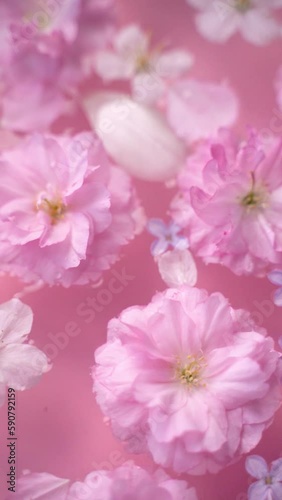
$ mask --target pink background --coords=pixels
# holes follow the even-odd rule
[[[125,249],[119,263],[114,268],[118,270],[124,269],[135,278],[88,324],[77,314],[76,309],[88,296],[95,297],[99,290],[107,287],[112,272],[107,273],[100,288],[83,287],[43,289],[35,294],[28,295],[23,299],[34,310],[34,325],[31,336],[37,346],[43,348],[50,341],[48,334],[62,332],[69,321],[75,321],[82,331],[79,335],[71,339],[65,349],[59,349],[53,361],[53,368],[34,389],[17,394],[17,472],[19,476],[23,469],[48,472],[74,480],[81,479],[91,470],[106,467],[115,467],[134,457],[128,455],[118,441],[113,437],[109,426],[105,424],[92,392],[92,382],[90,374],[95,349],[105,341],[107,322],[124,308],[134,304],[147,304],[155,292],[165,288],[149,252],[151,237],[144,233]],[[138,21],[145,29],[153,31],[155,40],[170,40],[175,47],[184,46],[195,54],[196,62],[190,74],[198,79],[219,81],[227,79],[241,98],[241,112],[239,128],[243,133],[246,124],[255,125],[258,129],[270,128],[276,107],[273,80],[281,60],[281,42],[276,42],[265,48],[257,48],[236,37],[223,46],[209,44],[196,33],[193,24],[193,14],[184,0],[120,0],[119,6],[122,22]],[[205,266],[199,261],[199,278],[198,285],[211,291],[220,291],[227,296],[234,307],[243,307],[253,312],[258,312],[257,302],[270,301],[274,287],[266,279],[238,278],[227,270],[216,266]],[[243,458],[239,463],[228,468],[218,475],[209,475],[200,478],[188,477],[191,486],[196,484],[200,500],[244,500],[248,484]],[[173,192],[157,184],[149,184],[137,181],[136,186],[148,216],[164,216]],[[282,456],[281,425],[282,411],[279,411],[271,428],[265,434],[259,446],[254,451],[270,461]],[[4,405],[0,411],[1,426],[0,459],[0,498],[6,498],[7,451],[6,447],[7,427],[7,409]],[[275,308],[260,321],[277,340],[282,332],[282,309]],[[1,279],[0,296],[1,302],[9,299],[23,287],[20,283],[7,277]],[[135,462],[153,469],[153,462],[146,456],[136,456]]]

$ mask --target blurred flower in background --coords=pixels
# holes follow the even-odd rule
[[[275,9],[282,8],[282,0],[186,0],[188,4],[199,10],[195,18],[196,26],[200,34],[212,42],[223,43],[225,42],[236,33],[240,33],[245,40],[255,45],[264,45],[281,36],[281,25],[274,17]]]

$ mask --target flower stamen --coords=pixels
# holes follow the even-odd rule
[[[251,0],[235,0],[235,7],[238,11],[243,12],[245,12],[251,8]]]
[[[176,372],[175,374],[176,378],[180,380],[181,383],[186,385],[190,388],[195,387],[205,387],[202,378],[202,373],[205,366],[207,366],[205,362],[204,356],[187,355],[187,359],[188,363],[184,364],[179,360],[177,362]]]
[[[262,186],[259,190],[255,185],[255,177],[254,172],[251,172],[251,189],[241,200],[241,204],[248,209],[259,208],[264,208],[266,205],[266,193]]]
[[[61,199],[50,200],[46,198],[42,198],[40,202],[40,203],[37,204],[37,209],[43,211],[47,214],[48,214],[51,220],[52,225],[53,224],[57,223],[60,219],[62,219],[66,211],[66,207],[62,201]]]

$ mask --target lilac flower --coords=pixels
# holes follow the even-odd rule
[[[182,229],[178,225],[173,222],[166,224],[160,219],[150,219],[147,225],[147,229],[151,234],[157,238],[151,245],[151,252],[153,256],[160,255],[167,251],[169,247],[176,249],[183,250],[189,248],[189,243],[187,238],[183,236],[178,234]]]
[[[282,496],[282,457],[272,462],[270,468],[268,466],[265,460],[261,457],[257,455],[252,455],[247,457],[245,465],[247,472],[252,476],[258,480],[248,488],[248,500],[281,500]]]
[[[279,307],[281,307],[282,305],[282,270],[277,269],[272,271],[268,274],[268,278],[271,283],[275,285],[280,286],[279,287],[275,292],[273,296],[274,303]]]

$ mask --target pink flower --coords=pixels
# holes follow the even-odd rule
[[[160,98],[165,89],[164,81],[179,77],[189,70],[193,63],[193,56],[187,51],[178,49],[168,50],[163,50],[161,46],[151,49],[150,44],[150,38],[149,34],[144,32],[135,24],[131,24],[122,29],[113,39],[111,50],[102,50],[97,53],[94,64],[96,72],[107,82],[112,80],[125,79],[131,80],[132,86],[133,97],[140,100],[153,101]]]
[[[114,167],[110,167],[108,160],[99,140],[92,133],[83,133],[71,138],[34,135],[23,141],[16,149],[2,153],[0,197],[2,201],[1,216],[0,215],[2,268],[26,281],[40,280],[51,285],[60,283],[66,286],[76,283],[85,283],[100,278],[102,271],[108,268],[118,257],[120,247],[129,241],[143,223],[142,215],[129,179],[125,174]]]
[[[252,476],[258,480],[250,485],[248,492],[248,500],[280,500],[282,497],[282,458],[278,459],[272,462],[270,469],[265,460],[261,457],[257,455],[253,455],[246,458],[246,471]]]
[[[85,77],[85,61],[89,53],[93,54],[97,47],[103,47],[113,32],[113,14],[110,9],[113,2],[109,0],[86,0],[82,2],[78,0],[53,0],[39,3],[35,0],[15,0],[6,5],[0,5],[0,13],[2,17],[1,44],[2,48],[1,61],[1,86],[0,90],[1,102],[1,120],[2,126],[10,130],[21,132],[39,131],[48,129],[55,120],[62,115],[67,114],[74,109],[76,104],[73,98],[78,90],[78,85]]]
[[[281,140],[273,137],[267,144],[261,144],[257,135],[253,130],[246,142],[239,142],[229,131],[220,131],[217,140],[204,142],[197,147],[194,153],[187,160],[186,166],[180,174],[178,181],[180,191],[171,208],[176,223],[182,227],[186,227],[191,249],[208,263],[219,263],[231,268],[237,275],[248,274],[264,275],[272,266],[282,263],[282,233],[281,212],[282,208],[281,153]]]
[[[184,286],[179,289],[170,289],[156,295],[148,306],[131,307],[122,312],[119,318],[111,320],[108,327],[108,341],[96,351],[96,365],[93,370],[94,386],[98,402],[104,413],[111,421],[114,433],[121,439],[127,441],[131,450],[140,451],[149,450],[155,461],[165,467],[172,467],[175,471],[202,474],[208,471],[215,473],[255,447],[261,439],[263,431],[271,424],[275,412],[281,404],[281,391],[277,377],[279,353],[275,351],[273,340],[253,328],[251,319],[245,311],[234,310],[219,292],[209,296],[205,291]]]
[[[196,16],[196,25],[200,34],[212,42],[224,43],[238,31],[246,41],[256,45],[265,45],[281,35],[281,28],[278,22],[272,14],[272,10],[282,7],[282,0],[276,0],[241,0],[185,0],[191,5],[200,11]]]
[[[16,390],[24,390],[32,387],[39,381],[43,373],[47,372],[51,367],[48,363],[46,355],[36,347],[25,342],[31,329],[33,318],[32,309],[17,299],[13,299],[0,305],[0,407],[4,403],[6,391],[6,387]]]
[[[86,476],[84,482],[78,482],[72,483],[68,480],[59,478],[47,473],[27,473],[18,480],[17,485],[17,492],[14,498],[20,500],[30,500],[30,498],[37,500],[45,498],[47,493],[52,500],[124,500],[132,499],[137,500],[153,500],[157,499],[166,500],[197,500],[197,496],[195,490],[188,487],[185,481],[171,479],[162,470],[158,470],[152,475],[139,467],[128,463],[112,471],[101,470],[92,472]]]

